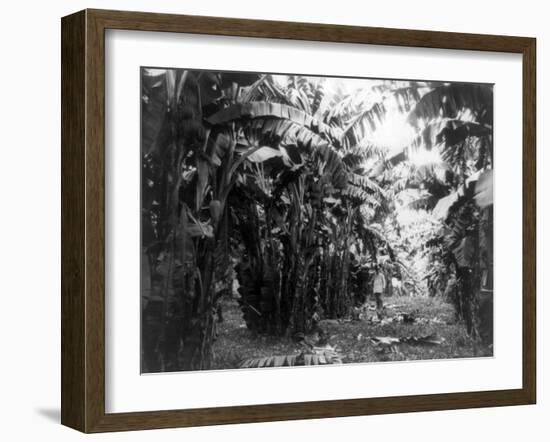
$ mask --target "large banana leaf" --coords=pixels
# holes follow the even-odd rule
[[[431,214],[437,219],[443,220],[447,219],[449,213],[454,206],[462,200],[465,196],[470,195],[475,198],[476,203],[482,208],[493,204],[493,170],[487,170],[478,172],[469,177],[464,184],[460,186],[456,191],[439,200]]]
[[[439,118],[446,118],[455,119],[461,114],[468,111],[474,115],[477,121],[492,124],[493,112],[493,89],[492,85],[485,84],[453,83],[437,87],[423,96],[411,112],[408,119],[413,126],[419,127],[421,121],[430,121]]]
[[[169,101],[169,83],[165,71],[144,71],[142,75],[141,92],[142,96],[141,107],[141,122],[142,148],[144,153],[150,153],[160,141],[159,135],[164,122],[167,105]]]
[[[328,173],[331,177],[333,186],[339,188],[345,187],[347,183],[347,172],[342,159],[335,151],[330,143],[307,127],[296,123],[295,120],[266,117],[259,117],[243,124],[243,129],[246,139],[245,150],[251,145],[261,147],[263,154],[252,156],[252,162],[260,159],[267,160],[267,153],[272,158],[279,156],[283,159],[282,163],[288,168],[303,164],[308,160],[323,164],[324,173]],[[274,150],[278,150],[279,154],[275,154]]]
[[[350,139],[351,145],[355,145],[365,138],[369,131],[374,132],[377,126],[382,123],[386,110],[383,103],[374,103],[373,105],[353,118],[347,125],[342,134],[342,137],[347,137]]]
[[[366,176],[353,173],[348,173],[348,183],[363,190],[368,193],[374,195],[383,200],[387,199],[386,193],[375,181]]]
[[[491,169],[481,174],[476,183],[475,192],[475,198],[476,202],[479,207],[484,208],[488,206],[493,204],[493,170]]]
[[[445,148],[454,146],[464,141],[470,137],[480,137],[492,134],[492,126],[488,124],[481,124],[474,121],[469,121],[458,119],[446,119],[438,118],[427,123],[417,134],[408,147],[409,150],[424,148],[428,150],[441,145]]]
[[[261,76],[259,79],[249,86],[241,89],[242,91],[238,101],[243,102],[254,102],[258,101],[279,102],[286,102],[286,95],[273,80],[272,75],[266,75]]]
[[[283,152],[279,150],[266,146],[262,146],[248,157],[248,161],[256,163],[262,163],[272,158],[279,157],[283,157]]]
[[[448,149],[461,143],[471,137],[486,137],[492,133],[493,108],[493,90],[492,85],[460,83],[455,83],[448,85],[442,85],[423,95],[409,115],[408,122],[419,130],[418,136],[411,143],[396,150],[389,155],[385,163],[381,161],[375,165],[369,174],[370,177],[375,177],[381,174],[385,169],[385,164],[395,165],[410,157],[411,152],[416,151],[420,146],[429,150],[435,146],[441,144]],[[452,154],[449,158],[452,161]]]
[[[344,144],[344,138],[348,140],[350,146],[355,146],[362,143],[368,138],[371,133],[375,132],[384,121],[387,114],[396,108],[401,113],[409,112],[412,108],[421,98],[426,93],[428,89],[424,83],[394,82],[397,87],[384,82],[384,83],[376,87],[369,93],[364,96],[360,101],[359,112],[351,110],[353,116],[345,123],[345,128],[342,134],[343,139],[341,144]],[[353,103],[353,96],[351,100]]]
[[[465,236],[459,243],[454,249],[453,247],[453,253],[457,262],[460,267],[474,267],[476,259],[476,239],[471,236]]]
[[[342,364],[342,357],[334,347],[328,346],[324,347],[313,347],[311,353],[307,352],[303,352],[295,354],[285,355],[278,355],[256,358],[247,359],[240,363],[239,368],[255,368],[272,367],[295,366],[328,365],[326,364]]]
[[[223,109],[206,119],[211,125],[221,125],[236,120],[262,118],[266,118],[270,117],[275,118],[289,120],[296,124],[307,128],[319,135],[324,135],[333,140],[338,140],[340,137],[340,132],[303,111],[291,106],[279,103],[272,103],[264,101],[260,102],[238,103]]]
[[[492,132],[492,127],[487,124],[480,124],[475,122],[458,120],[448,120],[442,130],[437,135],[435,139],[435,144],[443,144],[446,148],[454,146],[464,141],[470,137],[478,137],[490,135]]]

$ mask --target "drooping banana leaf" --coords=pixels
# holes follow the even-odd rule
[[[492,85],[487,84],[453,83],[439,86],[426,94],[422,97],[411,112],[409,116],[408,120],[413,126],[418,127],[421,121],[429,121],[438,118],[444,118],[455,119],[463,112],[468,111],[475,115],[478,122],[492,122],[493,114],[493,89]]]
[[[324,135],[333,140],[338,140],[340,135],[339,131],[322,122],[305,112],[301,110],[291,106],[279,103],[264,102],[260,102],[238,103],[223,109],[208,118],[207,121],[213,125],[220,125],[231,121],[245,119],[265,118],[269,117],[287,120],[290,120],[296,124],[306,127],[318,135]]]
[[[432,214],[436,219],[445,220],[448,216],[451,209],[466,195],[470,195],[474,197],[477,204],[482,208],[487,206],[493,204],[493,171],[490,170],[475,173],[462,185],[454,192],[445,197],[440,199],[434,208]]]

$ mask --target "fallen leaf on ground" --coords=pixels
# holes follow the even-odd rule
[[[443,343],[444,339],[434,334],[429,335],[421,336],[418,337],[411,336],[400,338],[391,337],[387,336],[381,337],[369,337],[372,343],[378,346],[391,346],[396,344],[403,343],[414,345],[439,345]]]
[[[370,340],[376,345],[391,345],[396,344],[400,342],[400,338],[388,337],[371,337]]]
[[[428,335],[417,337],[406,337],[401,339],[401,342],[414,345],[439,345],[444,342],[444,338],[438,336],[434,334],[430,334],[432,335]]]

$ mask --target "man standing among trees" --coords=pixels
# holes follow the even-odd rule
[[[386,286],[386,282],[385,277],[383,273],[380,269],[379,266],[375,266],[375,272],[373,280],[373,291],[376,301],[376,307],[379,314],[382,312],[383,307],[382,294]]]

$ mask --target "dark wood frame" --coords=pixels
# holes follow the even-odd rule
[[[62,423],[84,432],[97,432],[315,418],[528,404],[536,402],[536,98],[536,42],[533,38],[330,25],[98,10],[86,10],[62,18],[62,360]],[[276,404],[110,414],[105,414],[105,306],[104,302],[105,196],[104,172],[105,136],[105,80],[105,29],[118,29],[256,37],[466,50],[493,51],[523,54],[523,385],[520,389]]]

